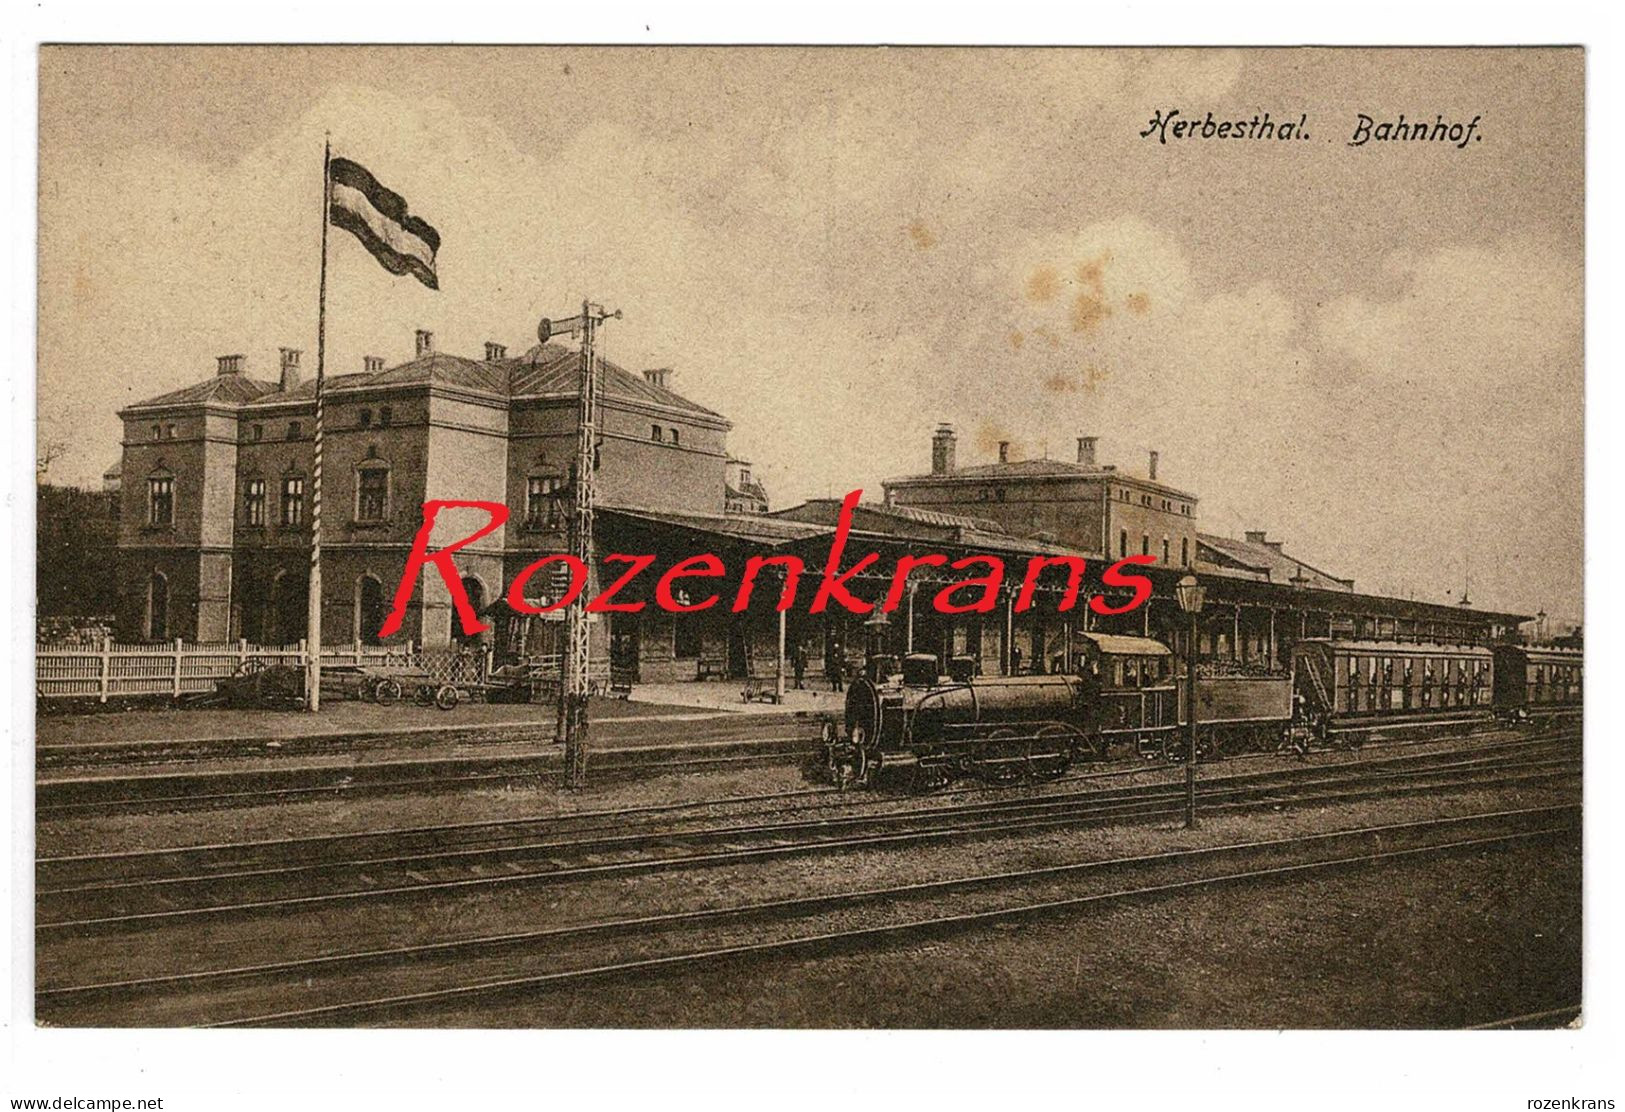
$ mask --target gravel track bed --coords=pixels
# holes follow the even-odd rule
[[[1169,828],[1167,824],[1092,828],[981,838],[971,842],[807,856],[677,872],[590,878],[564,883],[439,894],[413,900],[369,902],[365,907],[334,905],[282,911],[274,915],[199,921],[126,929],[87,938],[46,938],[39,947],[36,972],[40,985],[78,983],[232,966],[582,923],[633,914],[653,914],[1026,868],[1382,823],[1575,801],[1577,785],[1468,791],[1266,811],[1213,813],[1196,832]]]

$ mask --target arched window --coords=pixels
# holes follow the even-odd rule
[[[309,582],[304,572],[291,572],[280,568],[273,576],[269,593],[266,628],[272,644],[283,645],[293,644],[306,636],[308,629],[308,606]]]
[[[149,579],[147,605],[147,636],[149,640],[158,641],[167,640],[169,636],[168,617],[168,587],[167,578],[162,572],[154,571]]]
[[[382,582],[368,572],[358,579],[355,600],[355,637],[361,644],[376,645],[381,643],[379,632],[387,615]]]
[[[1168,565],[1170,561],[1170,543],[1169,539],[1165,537],[1162,541],[1161,557],[1161,561],[1164,565]]]
[[[670,443],[675,446],[680,445],[680,430],[674,427],[669,430],[670,434]]]
[[[1128,535],[1126,529],[1120,531],[1120,557],[1126,557],[1128,554]]]
[[[485,589],[483,583],[477,577],[465,576],[461,580],[470,605],[478,616],[485,608]],[[478,634],[464,634],[461,620],[454,609],[451,622],[451,635],[454,644],[462,645],[472,643],[478,640]]]

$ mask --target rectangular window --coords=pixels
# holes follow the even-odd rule
[[[663,442],[663,432],[661,426],[652,424],[650,437],[651,441],[658,443]]]
[[[1142,534],[1142,555],[1150,555],[1150,544],[1148,535]]]
[[[304,482],[303,477],[290,477],[284,479],[282,483],[281,512],[281,524],[285,526],[299,526],[303,520],[303,504]]]
[[[371,467],[360,470],[358,480],[357,520],[365,522],[383,521],[387,513],[388,481],[389,471],[382,467]]]
[[[302,431],[300,422],[295,421],[289,423],[287,433],[287,440],[295,440],[300,438]]]
[[[263,526],[265,522],[265,484],[263,480],[254,479],[247,482],[245,489],[245,523],[249,526]]]
[[[1120,557],[1126,557],[1128,554],[1128,535],[1125,529],[1120,532]]]
[[[680,442],[680,430],[674,427],[669,430],[670,434],[670,443],[677,446]]]
[[[527,479],[526,520],[531,523],[540,523],[549,517],[550,505],[553,496],[560,488],[562,480],[555,476],[532,476]]]
[[[1165,538],[1162,542],[1162,564],[1167,565],[1170,561],[1170,544],[1169,540]]]
[[[166,477],[149,479],[149,525],[169,525],[173,523],[173,479]]]
[[[256,423],[251,426],[250,437],[251,440],[257,442],[263,440],[264,430],[264,425]]]
[[[371,426],[373,415],[371,408],[364,408],[359,411],[358,419],[360,428],[367,428]]]

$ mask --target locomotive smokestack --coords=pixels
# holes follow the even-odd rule
[[[932,438],[932,474],[937,475],[951,474],[955,468],[955,451],[956,439],[952,424],[940,423]]]
[[[1091,436],[1079,436],[1077,440],[1077,463],[1088,466],[1096,466],[1096,451],[1097,437]]]
[[[998,441],[998,459],[1000,464],[1008,463],[1008,459],[1009,441]]]
[[[1155,450],[1149,451],[1148,472],[1148,477],[1152,480],[1156,480],[1157,476],[1159,457],[1159,452]]]

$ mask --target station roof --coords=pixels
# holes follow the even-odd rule
[[[1198,532],[1197,570],[1204,574],[1240,576],[1284,584],[1292,584],[1295,578],[1302,581],[1302,585],[1327,590],[1354,591],[1354,580],[1338,577],[1317,568],[1298,558],[1286,555],[1278,542],[1263,543]]]
[[[1082,632],[1079,636],[1096,644],[1102,652],[1115,655],[1164,656],[1172,655],[1169,648],[1155,639],[1136,636],[1094,632]]]
[[[1123,472],[1114,465],[1083,464],[1060,459],[1038,458],[955,467],[952,471],[944,473],[928,472],[883,479],[883,487],[963,482],[1080,479],[1103,479],[1156,491],[1190,502],[1198,501],[1196,496],[1155,479]]]
[[[506,398],[572,396],[580,392],[580,353],[552,343],[534,346],[521,357],[492,360],[470,359],[435,350],[383,370],[326,375],[326,392],[440,385]],[[315,386],[313,375],[284,392],[279,382],[251,378],[243,374],[216,374],[207,380],[132,404],[127,410],[211,403],[254,408],[313,401]],[[705,421],[727,424],[725,417],[608,360],[600,358],[603,396],[683,411]]]

